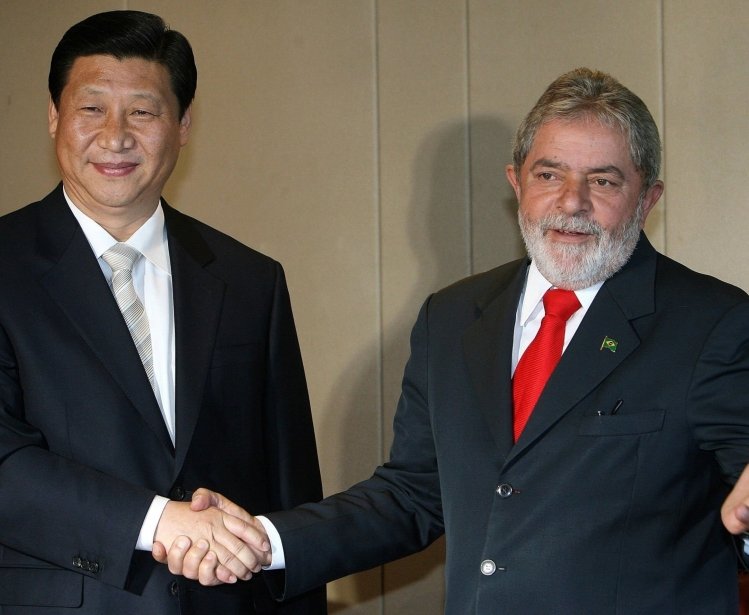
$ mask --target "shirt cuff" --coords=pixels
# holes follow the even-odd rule
[[[271,547],[271,553],[272,557],[271,564],[267,566],[263,566],[263,570],[278,570],[285,569],[285,557],[280,535],[276,528],[270,520],[263,516],[256,516],[256,519],[261,522],[268,536]]]
[[[151,504],[141,527],[140,533],[136,545],[136,550],[147,551],[152,551],[155,533],[157,527],[164,510],[170,499],[156,495]],[[169,544],[164,546],[168,548]]]

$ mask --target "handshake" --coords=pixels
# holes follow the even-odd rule
[[[152,554],[157,561],[168,565],[170,571],[198,581],[205,586],[248,580],[263,567],[271,564],[270,540],[261,522],[237,505],[215,492],[205,489],[199,489],[194,493],[191,503],[170,501],[166,506],[156,529]]]

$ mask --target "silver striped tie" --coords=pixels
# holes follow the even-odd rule
[[[118,306],[122,313],[127,326],[142,362],[146,373],[153,389],[155,383],[150,330],[147,315],[143,306],[135,291],[132,276],[132,271],[134,264],[142,255],[139,251],[124,243],[117,243],[101,255],[102,259],[112,268],[112,290]]]

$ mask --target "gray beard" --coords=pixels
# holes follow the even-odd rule
[[[611,277],[624,266],[631,256],[637,244],[643,221],[643,209],[640,202],[632,216],[614,229],[606,230],[592,220],[561,214],[550,214],[535,222],[531,220],[519,210],[518,217],[521,232],[528,254],[544,277],[556,287],[572,290],[584,289]],[[545,234],[549,228],[571,232],[581,232],[591,234],[595,239],[595,243],[582,245],[554,243],[547,240]]]

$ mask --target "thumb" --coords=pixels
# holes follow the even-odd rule
[[[218,493],[205,488],[198,488],[193,494],[190,507],[192,511],[198,512],[212,507],[218,507],[219,501],[221,497]]]
[[[241,507],[219,493],[204,488],[200,488],[194,492],[191,504],[191,509],[196,512],[206,509],[210,507],[214,507],[228,514],[239,518],[248,523],[253,523],[253,517]]]

